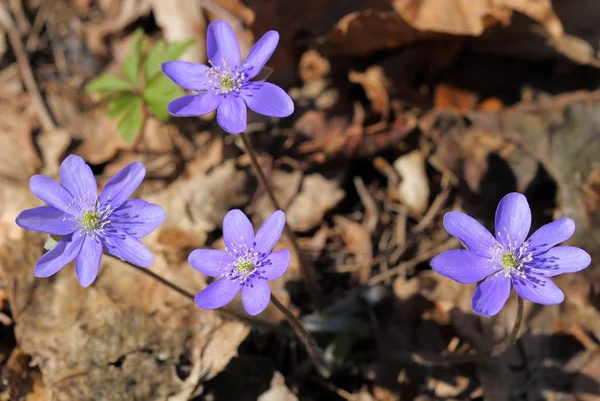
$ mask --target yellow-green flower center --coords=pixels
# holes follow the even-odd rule
[[[233,76],[228,74],[221,77],[220,84],[221,90],[225,92],[228,92],[234,89],[235,85],[235,81]]]
[[[247,274],[253,272],[256,266],[253,262],[250,261],[245,259],[241,259],[236,262],[236,266],[239,273],[243,274]]]
[[[512,269],[516,267],[518,263],[518,259],[516,255],[515,256],[513,252],[508,252],[502,255],[502,264],[504,267],[508,269]]]
[[[81,225],[85,228],[90,231],[93,231],[99,228],[101,224],[101,216],[98,215],[95,211],[91,210],[87,212],[86,212],[81,219]]]

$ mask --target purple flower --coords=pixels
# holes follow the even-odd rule
[[[278,241],[285,223],[285,214],[281,211],[276,211],[266,220],[255,235],[251,222],[242,211],[236,209],[228,212],[224,219],[223,226],[223,234],[225,245],[225,251],[209,249],[196,249],[189,256],[189,262],[195,269],[208,276],[221,277],[196,295],[195,302],[201,309],[215,309],[223,306],[232,301],[241,289],[244,308],[251,315],[259,314],[266,308],[270,300],[271,290],[267,280],[273,280],[282,276],[290,263],[290,253],[287,249],[271,252],[273,248]]]
[[[287,93],[277,86],[268,82],[253,81],[263,68],[275,49],[279,40],[279,34],[275,31],[269,31],[252,47],[244,63],[241,63],[241,52],[235,35],[229,24],[224,21],[215,21],[209,24],[207,32],[207,54],[210,66],[182,61],[171,61],[163,64],[162,69],[169,78],[185,89],[199,93],[175,99],[168,106],[168,110],[172,115],[181,117],[203,115],[217,109],[217,122],[226,132],[235,134],[243,132],[246,128],[246,106],[258,113],[273,117],[288,117],[294,110],[294,105]]]
[[[35,175],[30,180],[30,188],[33,194],[49,205],[26,210],[20,213],[15,222],[22,228],[62,236],[59,242],[39,259],[34,268],[34,274],[38,277],[50,277],[74,259],[77,278],[83,287],[89,286],[97,276],[103,251],[128,262],[143,267],[149,267],[154,261],[153,255],[139,239],[146,236],[159,226],[166,217],[165,211],[159,206],[139,199],[126,200],[141,183],[145,175],[145,167],[139,162],[129,164],[108,182],[99,197],[96,181],[90,168],[79,156],[69,155],[60,166],[60,184],[49,178],[41,175]]]
[[[478,222],[464,213],[453,211],[444,215],[444,226],[449,233],[459,239],[467,249],[463,250],[449,250],[435,257],[430,263],[435,271],[460,283],[475,283],[483,280],[474,293],[472,303],[473,311],[484,316],[493,316],[501,310],[509,296],[512,285],[520,297],[532,302],[547,305],[561,303],[564,299],[564,294],[549,278],[560,274],[577,272],[587,267],[591,261],[590,255],[578,247],[556,245],[570,238],[575,231],[575,223],[570,218],[561,218],[538,229],[526,240],[531,224],[531,212],[525,196],[519,193],[509,193],[501,200],[496,210],[495,223],[496,238]]]

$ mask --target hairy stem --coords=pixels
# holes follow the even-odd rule
[[[288,309],[271,293],[271,302],[284,314],[288,321],[295,331],[297,335],[304,344],[315,366],[320,374],[324,377],[328,377],[330,374],[330,367],[324,357],[323,352],[313,337],[303,326],[294,314]]]
[[[308,288],[314,301],[316,301],[319,293],[317,280],[315,272],[304,256],[299,246],[298,240],[295,234],[286,222],[284,227],[286,235],[287,235],[295,252],[298,256],[302,272],[308,283]],[[273,207],[277,210],[283,210],[276,198],[267,178],[262,168],[259,163],[256,155],[252,148],[250,141],[246,133],[242,132],[240,135],[242,139],[246,152],[249,156],[253,167],[257,175],[259,182],[266,192]]]
[[[481,362],[493,357],[500,355],[510,348],[515,342],[521,327],[524,311],[524,302],[522,298],[518,297],[517,312],[515,323],[512,330],[506,338],[500,343],[493,347],[488,351],[465,355],[456,355],[452,354],[444,355],[426,355],[418,353],[412,353],[409,358],[417,364],[427,366],[434,366],[451,365]]]

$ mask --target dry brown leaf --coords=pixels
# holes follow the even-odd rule
[[[110,257],[104,257],[99,276],[94,285],[88,288],[79,287],[72,265],[66,267],[51,279],[38,279],[33,276],[32,267],[41,253],[44,238],[37,233],[20,241],[11,243],[2,250],[3,271],[9,282],[11,305],[17,325],[16,336],[23,351],[30,356],[42,372],[44,381],[56,399],[95,400],[99,399],[128,400],[140,397],[146,399],[160,399],[163,394],[176,394],[190,386],[174,372],[184,355],[189,361],[192,368],[201,370],[197,377],[212,378],[226,366],[249,331],[248,327],[238,322],[223,322],[216,312],[199,310],[193,303],[154,280]],[[152,270],[194,293],[203,287],[204,277],[184,262],[169,263],[158,253],[153,235],[143,240],[156,256]]]
[[[325,38],[320,51],[329,56],[346,54],[353,55],[363,55],[372,52],[395,48],[433,35],[427,33],[423,33],[411,26],[397,13],[393,11],[367,10],[349,13],[338,22],[335,27]]]
[[[355,260],[358,281],[361,283],[366,283],[370,277],[371,267],[373,261],[373,257],[371,235],[366,227],[361,224],[339,215],[333,216],[337,234],[341,237],[344,244],[344,251],[354,256]]]
[[[197,238],[199,244],[204,244],[208,233],[214,230],[221,225],[223,218],[229,209],[245,203],[248,199],[246,187],[248,179],[245,173],[236,169],[234,160],[228,160],[214,168],[207,174],[194,174],[187,178],[181,178],[170,185],[167,190],[151,196],[152,202],[162,205],[167,213],[167,218],[162,225],[163,229],[174,228],[186,231]]]
[[[299,63],[299,76],[304,81],[311,81],[322,78],[329,74],[331,67],[329,60],[321,55],[320,53],[313,49],[312,49],[305,52],[302,56]]]
[[[402,156],[395,161],[393,165],[395,169],[402,179],[398,188],[398,194],[400,201],[414,213],[421,215],[427,210],[429,203],[430,190],[428,177],[427,176],[425,159],[419,150],[414,151]]]
[[[27,181],[32,174],[40,167],[41,161],[37,155],[32,139],[32,134],[35,124],[35,117],[28,113],[29,99],[28,95],[23,95],[16,97],[0,97],[0,106],[3,111],[3,116],[0,122],[0,182],[13,181]]]
[[[361,73],[353,71],[349,72],[348,77],[351,82],[361,85],[371,103],[371,107],[373,111],[381,115],[381,120],[386,121],[388,120],[390,111],[389,86],[383,70],[380,66],[375,65],[367,68],[365,72]]]
[[[206,22],[201,10],[202,3],[195,0],[176,0],[172,1],[156,0],[150,0],[153,14],[157,24],[161,28],[164,37],[167,42],[178,42],[194,39],[197,41],[192,45],[180,59],[187,61],[199,63],[206,63],[205,37],[206,33]]]
[[[272,381],[270,389],[258,397],[257,401],[298,401],[298,397],[294,393],[289,390],[285,384],[285,379],[283,375],[278,372],[274,372]]]
[[[474,108],[477,102],[477,96],[472,92],[442,83],[442,84],[436,86],[434,96],[434,104],[436,109],[447,109],[454,110],[460,113],[464,113]]]
[[[121,31],[136,19],[150,12],[150,0],[124,0],[110,3],[105,9],[106,12],[100,20],[91,22],[84,25],[84,35],[87,46],[92,52],[103,54],[107,53],[107,48],[105,44],[105,37]]]
[[[325,214],[340,202],[345,197],[345,191],[340,188],[338,179],[328,179],[318,173],[315,173],[304,177],[300,193],[294,198],[287,211],[287,221],[291,228],[297,231],[307,231],[320,225]]]
[[[563,34],[563,27],[553,8],[551,0],[420,0],[393,0],[393,7],[407,22],[420,31],[428,31],[458,35],[465,35],[480,36],[487,27],[498,23],[509,24],[512,11],[517,11],[528,16],[543,26],[550,35],[556,37]]]
[[[302,170],[297,170],[289,172],[279,169],[275,169],[269,176],[269,180],[275,196],[279,204],[285,210],[293,199],[297,194],[299,190],[303,175]],[[263,220],[265,219],[273,213],[273,206],[267,194],[263,193],[257,201],[255,205],[256,214]]]

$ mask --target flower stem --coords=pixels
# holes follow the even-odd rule
[[[319,346],[312,336],[302,325],[292,312],[283,305],[275,296],[271,294],[271,300],[276,307],[283,313],[298,336],[305,345],[312,360],[320,374],[324,377],[328,377],[330,373],[330,369]],[[218,312],[239,320],[253,327],[268,330],[280,332],[286,335],[291,335],[290,331],[261,320],[248,317],[239,314],[235,312],[221,307]],[[174,283],[160,276],[148,269],[140,267],[125,261],[122,262],[126,264],[160,283],[183,296],[193,301],[195,298],[194,294],[188,291]]]
[[[230,318],[233,318],[249,325],[254,328],[279,332],[288,335],[293,335],[287,330],[282,330],[282,327],[274,325],[265,321],[259,319],[255,319],[239,314],[234,311],[224,308],[219,308],[218,312]],[[160,276],[148,269],[140,267],[125,261],[122,262],[135,269],[174,291],[187,298],[193,302],[195,298],[195,295],[174,283]]]
[[[287,308],[271,293],[271,302],[284,314],[288,321],[295,331],[297,335],[304,344],[316,368],[321,375],[326,378],[330,375],[330,367],[324,357],[323,352],[313,337],[303,326],[294,314]]]
[[[504,340],[487,351],[468,355],[425,355],[417,353],[413,353],[410,358],[414,362],[426,366],[432,366],[451,365],[481,362],[493,357],[500,355],[510,348],[515,342],[521,327],[524,313],[524,302],[522,298],[517,297],[517,316],[512,330]]]
[[[317,280],[315,271],[305,258],[300,248],[296,235],[286,222],[284,228],[286,234],[290,241],[293,248],[299,259],[301,269],[304,276],[307,280],[309,290],[314,301],[316,301],[319,293]],[[260,183],[266,192],[273,207],[277,210],[283,210],[281,206],[275,197],[273,191],[252,147],[249,139],[246,133],[242,132],[240,135],[242,139],[246,152],[250,158],[253,167]]]

